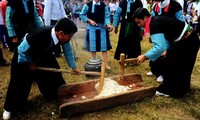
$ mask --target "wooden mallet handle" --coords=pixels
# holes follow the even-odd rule
[[[101,75],[99,83],[98,92],[98,94],[100,94],[103,88],[104,83],[105,71],[105,62],[103,60],[101,68]]]
[[[50,68],[44,67],[37,67],[38,70],[48,71],[55,72],[60,72],[67,73],[74,74],[74,72],[66,70],[66,69]],[[81,74],[92,75],[101,75],[101,73],[99,72],[95,72],[85,71],[81,71]]]

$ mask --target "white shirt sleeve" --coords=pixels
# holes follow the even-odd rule
[[[51,6],[52,0],[45,0],[44,3],[45,7],[44,8],[44,13],[43,17],[45,26],[50,26],[50,25],[51,21],[50,23],[51,10],[52,4]]]

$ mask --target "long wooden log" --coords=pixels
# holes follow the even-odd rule
[[[60,72],[67,73],[74,74],[74,72],[63,69],[53,68],[41,67],[37,67],[38,70],[41,70],[55,72]],[[81,71],[81,74],[92,75],[101,75],[101,73],[99,72],[95,72],[85,71]]]

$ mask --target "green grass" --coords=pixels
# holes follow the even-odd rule
[[[161,97],[156,97],[154,96],[140,100],[140,101],[125,105],[103,110],[77,115],[69,119],[80,120],[199,120],[200,118],[200,56],[200,52],[199,54],[194,69],[191,80],[191,90],[184,98],[180,99],[169,98]],[[26,112],[18,114],[17,116],[12,119],[17,120],[65,120],[70,118],[59,118],[58,114],[58,110],[57,103],[53,102],[49,102],[44,99],[40,94],[38,89],[37,84],[33,84],[30,94],[29,98],[30,102],[30,107]],[[137,66],[131,66],[125,67],[125,73],[138,73],[142,75],[143,81],[145,85],[150,86],[154,86],[159,85],[153,76],[151,77],[146,76],[146,74],[149,70],[149,61],[145,61],[144,63]],[[10,75],[9,72],[9,68],[2,67],[0,70],[0,84],[1,88],[0,93],[0,113],[2,113],[3,105],[5,98],[7,87],[9,80]],[[107,74],[107,77],[117,75],[119,75],[119,66],[118,61],[114,60],[113,58],[118,39],[118,35],[111,33],[111,40],[113,49],[108,52],[109,58],[109,63],[112,67],[112,71]],[[79,57],[77,64],[80,69],[84,70],[83,66],[91,55],[87,52],[82,50],[83,32],[78,32],[75,36],[76,41],[78,42],[78,46],[77,53]],[[76,76],[64,73],[63,72],[63,76],[67,83],[74,83],[89,80],[83,75]],[[146,52],[151,46],[147,39],[141,40],[142,46],[142,53]],[[70,70],[66,63],[65,59],[62,57],[58,59],[61,68],[66,68]],[[3,49],[6,59],[10,60],[12,54],[8,53],[6,49]],[[101,59],[101,52],[97,54]]]

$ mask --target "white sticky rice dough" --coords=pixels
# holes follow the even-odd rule
[[[103,88],[100,94],[94,97],[95,98],[97,98],[107,96],[114,94],[125,92],[131,89],[132,88],[130,88],[127,86],[123,86],[118,84],[116,81],[109,78],[105,78]],[[100,82],[96,83],[95,88],[98,92],[99,83]]]

